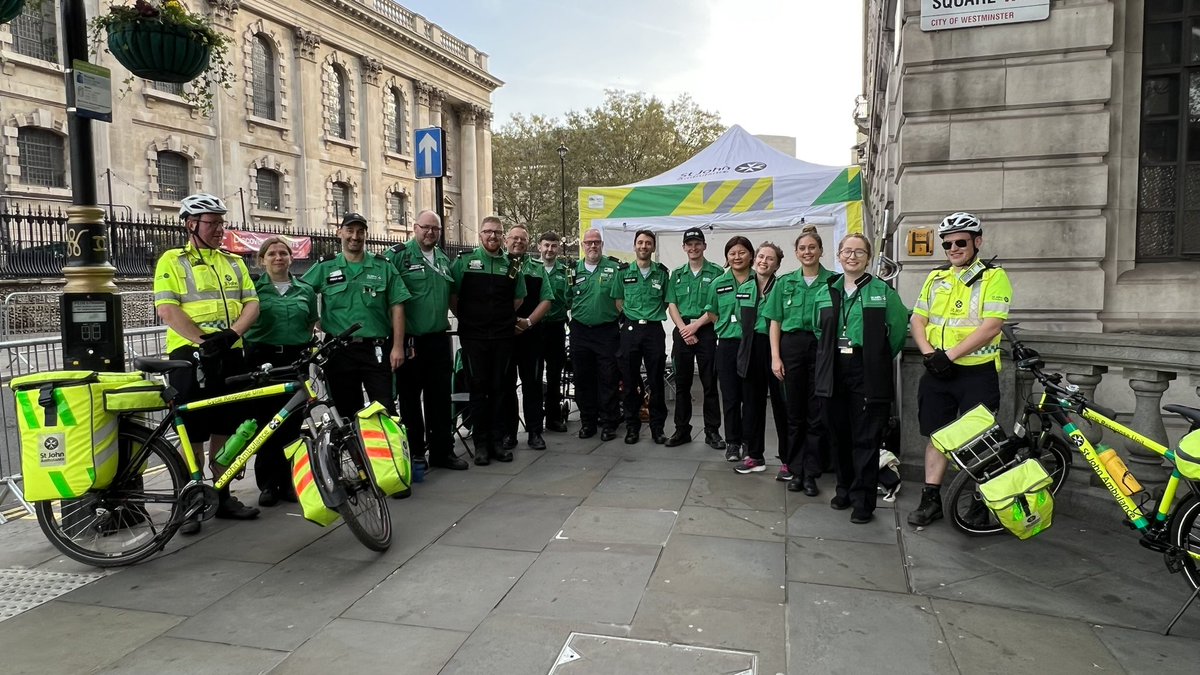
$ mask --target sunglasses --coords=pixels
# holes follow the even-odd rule
[[[941,245],[944,250],[949,250],[953,248],[966,248],[971,240],[969,239],[957,239],[955,240],[943,240]]]

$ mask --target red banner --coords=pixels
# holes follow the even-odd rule
[[[312,243],[310,237],[300,236],[292,236],[237,230],[225,230],[221,248],[229,252],[237,254],[257,254],[264,241],[277,236],[287,242],[291,249],[294,259],[308,259],[312,253]]]

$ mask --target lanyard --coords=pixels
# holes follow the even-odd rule
[[[862,289],[856,288],[852,299],[843,303],[842,310],[842,337],[846,337],[848,326],[848,319],[851,311],[855,303],[861,301]]]

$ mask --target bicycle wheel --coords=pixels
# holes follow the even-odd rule
[[[66,556],[88,565],[107,567],[134,564],[153,555],[164,547],[180,526],[180,491],[188,481],[188,474],[181,457],[169,443],[159,437],[150,444],[142,470],[104,489],[90,491],[78,499],[45,501],[36,503],[35,510],[40,527],[50,542]],[[122,423],[118,433],[118,452],[123,462],[145,447],[152,434],[152,430],[136,424]]]
[[[1200,500],[1194,495],[1188,494],[1174,510],[1169,523],[1170,543],[1183,552],[1182,563],[1182,570],[1192,590],[1200,586]]]
[[[969,536],[987,536],[1001,533],[1005,531],[1003,527],[984,503],[978,488],[978,483],[967,472],[963,471],[958,473],[948,489],[944,503],[944,507],[953,526]],[[1051,494],[1057,494],[1069,473],[1071,447],[1057,435],[1049,435],[1046,447],[1040,449],[1038,459],[1052,479]]]
[[[334,482],[345,493],[345,499],[335,507],[358,540],[371,550],[386,551],[390,546],[392,531],[386,498],[371,478],[371,472],[365,454],[356,438],[348,434],[342,436],[341,440],[324,446],[330,454],[327,465],[332,469]]]

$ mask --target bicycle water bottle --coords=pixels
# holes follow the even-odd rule
[[[1143,488],[1130,471],[1127,466],[1114,448],[1101,445],[1100,448],[1107,448],[1098,453],[1098,460],[1103,464],[1110,475],[1114,480],[1122,493],[1128,496],[1141,492]]]
[[[233,435],[229,437],[224,445],[217,455],[216,459],[217,463],[223,466],[229,466],[247,444],[254,436],[258,428],[258,423],[252,419],[248,419],[241,424]]]

